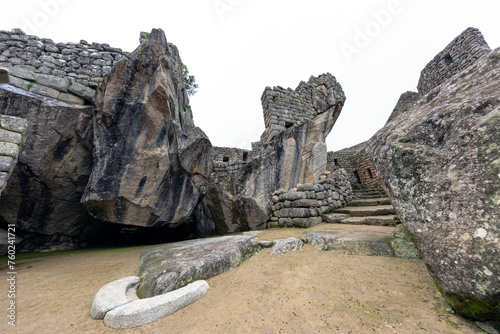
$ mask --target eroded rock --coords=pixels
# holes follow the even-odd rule
[[[117,62],[96,93],[96,114],[94,122],[94,166],[82,200],[89,213],[98,219],[114,223],[148,227],[175,227],[191,219],[202,220],[199,224],[205,235],[214,234],[210,219],[203,219],[208,213],[202,202],[206,189],[207,180],[212,170],[211,145],[203,131],[195,126],[182,78],[182,64],[176,46],[168,44],[163,31],[154,29],[150,35],[129,57]]]
[[[141,256],[141,263],[135,274],[142,279],[137,292],[140,298],[156,296],[182,287],[197,280],[210,278],[240,265],[247,259],[260,250],[259,243],[253,236],[226,236],[224,237],[190,240],[166,245],[146,251]]]
[[[439,288],[453,308],[460,313],[477,320],[500,319],[500,258],[499,254],[500,224],[500,49],[496,49],[444,83],[432,89],[408,111],[392,120],[369,141],[367,152],[377,167],[378,175],[405,225],[414,237],[417,247],[423,254],[423,258]]]

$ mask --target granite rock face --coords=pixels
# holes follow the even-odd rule
[[[18,162],[0,199],[0,220],[10,224],[16,224],[20,231],[37,233],[49,236],[57,235],[84,240],[98,225],[88,214],[80,201],[92,168],[92,122],[93,112],[91,106],[78,106],[35,94],[11,86],[3,85],[0,89],[0,114],[25,118],[29,125],[27,131],[25,144],[19,156]]]
[[[377,167],[378,175],[398,212],[406,228],[411,232],[427,266],[441,291],[456,311],[477,320],[500,320],[500,104],[500,49],[496,49],[447,81],[432,89],[408,111],[392,120],[369,141],[367,152]]]
[[[135,274],[141,278],[137,293],[140,298],[148,298],[181,288],[194,281],[207,279],[236,267],[260,250],[259,242],[252,236],[225,236],[223,237],[191,240],[170,244],[149,250],[141,254],[141,262]]]
[[[339,116],[345,100],[345,96],[341,86],[331,74],[324,74],[317,77],[311,77],[307,83],[303,82],[296,89],[266,88],[262,97],[266,130],[262,137],[262,149],[259,154],[233,174],[221,181],[217,176],[211,180],[209,189],[208,202],[217,231],[225,233],[239,230],[264,228],[272,211],[272,193],[281,188],[286,191],[301,183],[315,183],[326,169],[327,155],[325,140]],[[294,117],[298,118],[293,122]]]
[[[191,219],[207,234],[213,233],[212,223],[203,201],[207,180],[212,171],[211,144],[203,131],[195,126],[182,78],[182,64],[176,46],[168,44],[163,31],[154,29],[150,35],[129,57],[118,62],[99,88],[96,95],[96,114],[94,120],[94,165],[82,201],[90,214],[101,220],[119,224],[149,227],[175,227]]]

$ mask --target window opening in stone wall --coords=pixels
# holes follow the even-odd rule
[[[334,158],[334,164],[335,166],[339,166],[338,159],[336,158]]]
[[[451,58],[450,54],[446,54],[443,58],[443,60],[446,65],[450,65],[453,61],[452,56]]]
[[[289,122],[285,122],[285,127],[288,128],[292,127],[294,124],[295,123]]]
[[[248,152],[243,152],[243,161],[247,161],[248,159]]]
[[[225,156],[223,158],[223,162],[229,162],[229,157]]]
[[[372,172],[370,168],[367,169],[367,170],[370,177],[372,180],[374,178]]]
[[[355,170],[354,173],[355,182],[361,184],[361,179],[358,173],[359,172]]]

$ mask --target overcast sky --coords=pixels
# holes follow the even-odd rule
[[[56,42],[78,42],[82,39],[92,42],[106,43],[130,52],[137,46],[140,31],[150,31],[153,27],[165,30],[168,41],[178,46],[182,59],[199,84],[199,91],[191,100],[196,125],[202,128],[215,146],[250,148],[251,141],[257,141],[264,130],[264,124],[260,99],[265,86],[296,87],[301,80],[307,81],[310,76],[328,72],[334,75],[343,87],[347,100],[340,116],[326,142],[330,151],[352,146],[368,139],[385,124],[401,93],[410,90],[415,91],[420,72],[431,59],[467,27],[479,28],[492,49],[500,46],[500,0],[453,1],[407,0],[360,0],[356,1],[314,0],[216,0],[108,1],[36,0],[10,1],[2,0],[0,28],[7,31],[18,26],[30,34],[52,39]]]

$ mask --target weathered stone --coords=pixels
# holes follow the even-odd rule
[[[500,91],[499,48],[430,91],[409,111],[389,123],[370,140],[367,151],[377,167],[378,174],[405,226],[411,233],[435,281],[445,297],[456,311],[476,320],[500,320],[500,258],[498,254],[498,241],[500,237],[500,176]]]
[[[22,141],[22,135],[19,133],[6,130],[0,128],[0,142],[4,142],[11,143],[18,145],[20,145]]]
[[[350,217],[351,216],[347,214],[329,213],[327,214],[325,214],[322,216],[325,223],[333,224],[337,224],[341,222],[343,220]]]
[[[139,297],[144,298],[162,294],[182,287],[189,283],[202,279],[207,279],[240,265],[260,249],[258,243],[254,237],[246,236],[225,236],[225,237],[191,240],[170,244],[144,252],[141,256],[141,263],[135,274],[142,279],[137,292]]]
[[[69,80],[65,78],[55,77],[57,76],[43,74],[39,73],[35,73],[35,78],[37,82],[41,85],[46,86],[50,88],[52,88],[60,92],[66,92],[71,84]]]
[[[208,283],[203,280],[199,280],[177,290],[153,297],[144,299],[140,299],[116,308],[107,313],[104,319],[104,324],[109,327],[116,329],[121,329],[132,328],[145,325],[151,323],[171,314],[185,307],[199,299],[205,295],[209,288]]]
[[[7,130],[20,133],[24,136],[26,135],[28,126],[28,122],[27,120],[22,118],[9,116],[9,115],[4,112],[3,115],[0,115],[0,127]],[[5,111],[7,109],[1,109]]]
[[[33,84],[31,88],[30,87],[30,92],[49,97],[56,99],[59,97],[60,93],[60,92],[54,89],[44,86],[36,84]]]
[[[85,104],[85,100],[84,99],[72,94],[62,93],[61,93],[58,98],[60,100],[70,103],[79,105],[83,105]]]
[[[138,299],[136,294],[136,290],[140,280],[140,278],[136,276],[130,276],[108,283],[99,290],[94,297],[90,312],[90,316],[94,319],[104,319],[106,313],[118,307]]]
[[[293,218],[293,226],[303,228],[308,228],[322,223],[322,218],[320,217],[311,217],[307,218]]]
[[[90,102],[93,102],[95,97],[96,91],[83,85],[79,83],[73,83],[68,89],[68,91]]]
[[[79,202],[91,171],[92,161],[92,123],[93,111],[91,107],[77,107],[63,102],[38,95],[10,86],[1,86],[0,94],[0,124],[3,128],[26,134],[26,141],[19,158],[19,162],[9,180],[0,201],[0,220],[16,225],[20,231],[33,232],[48,235],[59,235],[88,238],[93,237],[92,233],[96,231],[96,223],[86,212]],[[105,233],[105,227],[99,224],[100,233]]]
[[[10,171],[13,167],[14,163],[14,159],[12,157],[0,156],[0,172],[10,172]]]
[[[94,166],[82,200],[90,214],[99,219],[113,223],[149,227],[176,227],[191,220],[202,230],[201,234],[206,236],[215,233],[208,210],[204,210],[204,199],[208,177],[212,172],[211,145],[203,131],[195,126],[182,78],[182,63],[175,46],[167,44],[163,31],[154,29],[151,38],[134,51],[129,59],[124,59],[117,64],[98,90],[96,97],[96,114],[94,122]]]
[[[365,232],[338,230],[319,231],[306,234],[310,244],[316,248],[323,251],[330,251],[343,254],[373,256],[382,256],[391,257],[393,256],[393,252],[389,244],[390,238],[393,232],[393,228],[387,228],[387,232],[374,232],[376,231]]]
[[[0,142],[0,155],[10,157],[16,160],[19,154],[19,147],[17,144]]]
[[[269,248],[273,246],[274,242],[272,241],[265,240],[261,240],[260,242],[259,240],[259,246],[263,248]]]
[[[271,252],[271,255],[283,255],[291,251],[302,250],[303,245],[302,241],[296,238],[292,237],[285,239],[276,239],[274,242],[274,246]]]
[[[266,131],[262,137],[262,144],[259,149],[258,156],[246,164],[225,182],[209,183],[208,202],[215,225],[229,233],[231,229],[244,228],[256,229],[265,227],[272,210],[271,194],[280,188],[287,191],[299,184],[314,183],[325,170],[319,171],[318,166],[326,165],[326,155],[312,153],[315,146],[317,153],[321,151],[319,143],[324,143],[327,136],[340,114],[345,98],[341,86],[331,74],[324,74],[317,77],[311,77],[308,82],[299,84],[295,92],[305,98],[304,103],[299,103],[295,111],[301,118],[300,124],[289,119],[286,103],[286,98],[294,91],[266,88],[262,101],[266,123]],[[280,201],[310,198],[315,200],[316,194],[313,190],[309,196],[302,192],[276,194]],[[279,110],[279,121],[277,126],[272,125],[273,110],[276,106]],[[285,130],[278,132],[279,122],[285,122]],[[313,90],[321,90],[321,94],[316,94]],[[228,226],[227,222],[236,222]],[[313,92],[316,98],[313,103]],[[319,159],[314,161],[313,156]],[[324,159],[324,164],[320,160]]]

